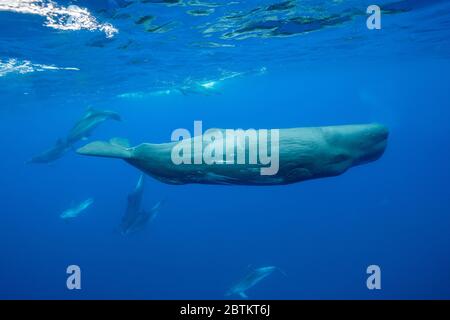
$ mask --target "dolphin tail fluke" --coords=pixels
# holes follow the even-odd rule
[[[248,299],[248,297],[246,293],[244,292],[239,292],[239,296],[244,299]]]
[[[284,276],[287,277],[287,273],[282,269],[278,267],[277,266],[277,270]]]
[[[113,138],[109,142],[103,141],[95,141],[84,146],[78,149],[77,153],[90,156],[107,157],[115,158],[130,159],[132,156],[132,149],[129,148],[127,144],[126,145],[122,139],[120,144],[118,138]]]

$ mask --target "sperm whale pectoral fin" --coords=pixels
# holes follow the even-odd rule
[[[102,141],[95,141],[80,148],[75,151],[79,154],[91,156],[106,157],[117,158],[128,159],[132,158],[132,149],[114,143]]]

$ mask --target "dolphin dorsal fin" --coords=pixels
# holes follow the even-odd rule
[[[143,183],[145,176],[144,174],[141,174],[139,177],[137,185],[137,188],[141,186]]]
[[[89,106],[86,110],[84,117],[85,118],[87,118],[93,115],[96,111],[92,106]]]
[[[129,148],[130,146],[129,140],[124,138],[116,137],[109,140],[110,144],[123,147],[125,148]]]

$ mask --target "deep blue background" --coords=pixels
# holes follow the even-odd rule
[[[267,73],[223,81],[218,95],[174,95],[125,100],[116,98],[106,92],[96,96],[91,89],[84,97],[73,93],[82,92],[87,80],[66,82],[61,73],[8,74],[0,79],[3,86],[0,119],[0,195],[0,298],[73,298],[222,299],[229,286],[253,267],[275,265],[284,270],[288,277],[276,272],[249,291],[250,299],[297,299],[450,298],[450,109],[450,51],[445,42],[438,49],[428,37],[425,43],[412,41],[406,32],[404,42],[388,41],[404,31],[383,29],[384,37],[375,48],[354,41],[336,56],[325,42],[322,53],[311,57],[295,57],[295,62],[266,61]],[[172,130],[180,127],[193,130],[193,120],[202,120],[205,128],[276,128],[373,122],[382,122],[390,128],[389,147],[379,161],[350,170],[342,176],[280,187],[242,187],[195,185],[169,186],[148,178],[145,193],[145,206],[149,207],[161,199],[167,199],[157,219],[143,232],[127,237],[115,232],[125,208],[127,195],[134,187],[140,172],[120,160],[83,157],[71,152],[57,162],[47,165],[25,165],[24,161],[48,147],[72,126],[90,104],[98,108],[115,110],[122,115],[123,123],[109,121],[95,131],[94,139],[107,139],[117,136],[128,138],[132,143],[169,141]],[[89,197],[95,198],[94,204],[78,218],[68,222],[61,220],[58,215],[73,203]],[[382,291],[369,291],[366,287],[366,267],[372,264],[380,265],[382,272]],[[76,264],[82,268],[82,291],[66,290],[66,266]],[[390,16],[385,28],[414,21],[414,16],[401,16]],[[299,37],[286,39],[292,45],[304,46],[322,36],[318,33],[306,39]],[[48,95],[50,84],[39,81],[47,77],[56,82],[55,96]],[[129,77],[126,87],[142,87],[142,81]],[[30,96],[23,96],[22,86],[34,88]],[[77,66],[77,59],[70,64],[53,61],[56,65]],[[273,39],[275,49],[285,39]],[[91,81],[89,90],[102,83]],[[39,52],[29,60],[39,62]],[[437,33],[444,39],[449,31]],[[0,13],[0,19],[10,14]]]

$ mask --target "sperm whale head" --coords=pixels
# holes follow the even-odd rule
[[[386,126],[376,124],[351,125],[332,127],[324,127],[323,132],[326,142],[329,146],[332,156],[331,162],[333,168],[338,173],[344,171],[350,167],[363,164],[374,161],[382,156],[387,146],[387,141],[389,132]]]

